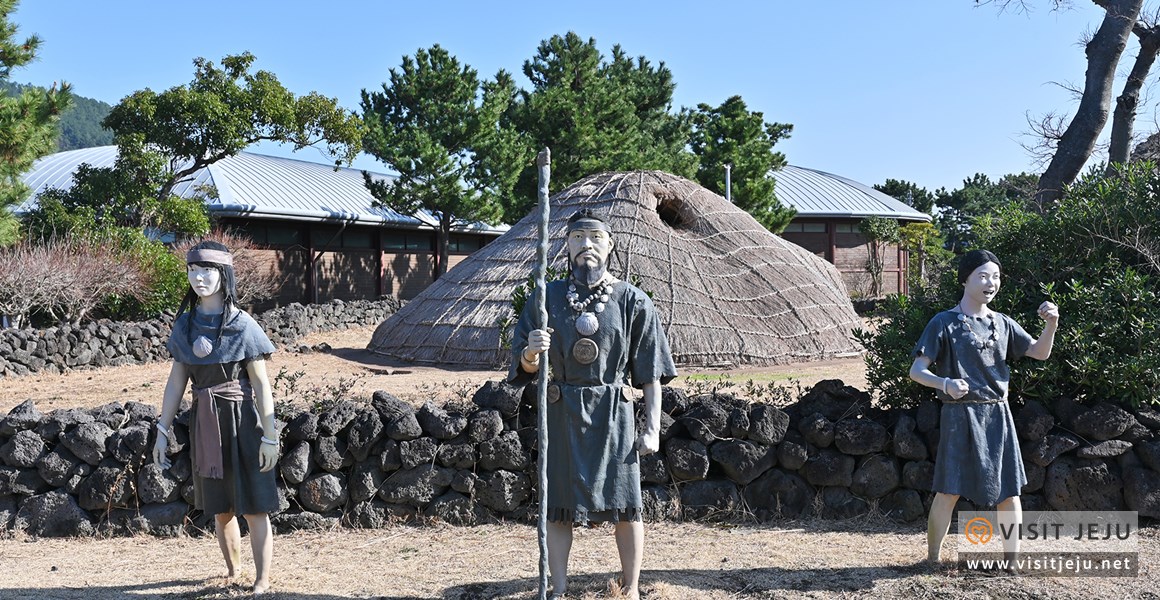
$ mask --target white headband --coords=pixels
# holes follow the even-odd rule
[[[208,262],[225,265],[232,266],[232,256],[230,252],[210,249],[192,249],[187,252],[186,259],[187,263]]]

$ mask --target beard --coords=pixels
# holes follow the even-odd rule
[[[588,287],[593,287],[603,278],[606,272],[606,264],[599,257],[595,257],[595,264],[590,264],[586,259],[578,258],[573,261],[572,276],[574,280]]]

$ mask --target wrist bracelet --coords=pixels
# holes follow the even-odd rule
[[[949,378],[944,378],[943,383],[942,390],[945,394],[949,395],[949,392],[947,391],[948,381],[949,383]]]
[[[157,430],[161,433],[167,437],[170,435],[170,430],[164,426],[159,422],[156,425]]]
[[[276,440],[272,440],[264,435],[261,438],[261,443],[276,446],[280,443]]]
[[[521,352],[521,358],[526,362],[530,364],[534,364],[539,362],[539,353],[533,353],[534,359],[529,359],[526,355],[526,350],[523,352]]]

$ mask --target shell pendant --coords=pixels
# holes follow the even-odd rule
[[[594,313],[590,312],[583,312],[576,320],[576,329],[581,335],[590,336],[597,332],[599,325],[598,319]]]
[[[193,354],[200,358],[204,358],[213,352],[213,343],[204,336],[199,336],[192,345]]]

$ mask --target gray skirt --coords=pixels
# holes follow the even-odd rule
[[[934,472],[933,491],[963,496],[980,507],[993,506],[1007,498],[1019,496],[1027,480],[1011,411],[1006,401],[989,403],[944,403],[941,408],[940,437]]]
[[[259,463],[259,454],[262,432],[259,415],[253,401],[251,388],[246,384],[244,399],[237,402],[216,398],[221,439],[224,476],[220,479],[203,477],[198,474],[194,464],[193,483],[196,508],[210,514],[231,513],[245,515],[277,512],[279,506],[275,468],[262,473]],[[197,410],[190,412],[190,436],[193,443],[197,440]]]
[[[623,385],[580,386],[552,383],[560,388],[558,400],[549,403],[547,412],[548,428],[547,467],[548,471],[547,502],[548,519],[555,522],[584,523],[606,521],[641,521],[642,510],[639,460],[635,445],[634,404],[626,398]]]

